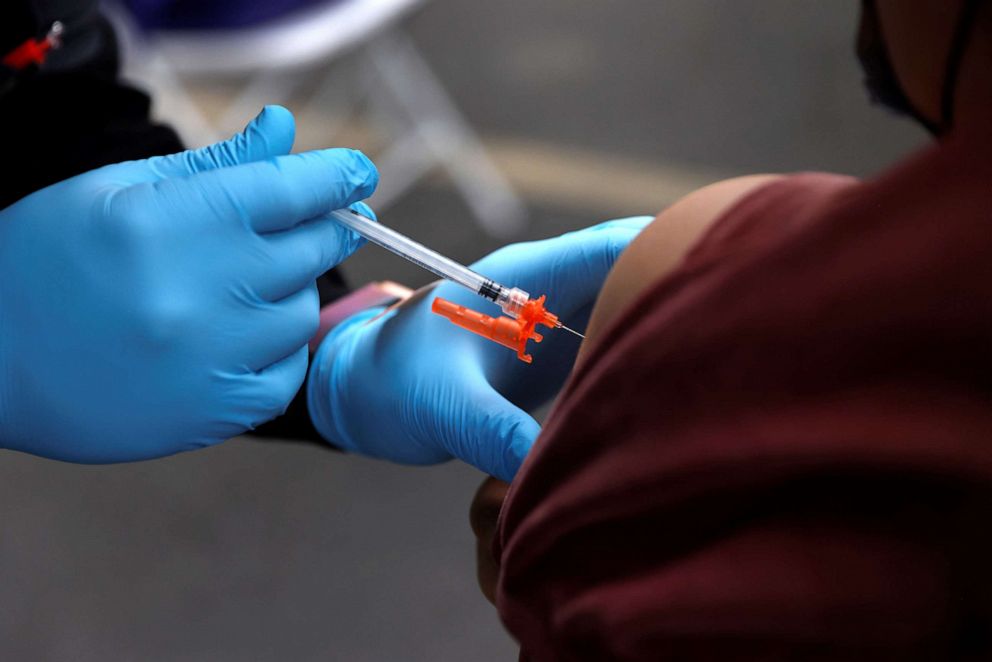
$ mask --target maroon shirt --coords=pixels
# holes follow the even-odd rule
[[[496,600],[505,623],[522,644],[523,658],[537,662],[706,659],[992,659],[992,601],[990,597],[992,466],[992,140],[986,135],[954,138],[870,182],[819,174],[796,175],[763,187],[729,209],[674,272],[655,284],[615,322],[569,383],[504,504],[495,551],[502,567]]]

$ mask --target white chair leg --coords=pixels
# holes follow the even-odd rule
[[[478,137],[458,110],[410,38],[397,29],[386,33],[368,45],[366,51],[385,92],[412,123],[412,131],[419,140],[419,148],[427,150],[447,172],[484,230],[493,236],[506,237],[521,231],[526,218],[526,208],[509,184],[489,158]]]
[[[235,98],[227,107],[216,125],[225,132],[238,131],[266,105],[284,103],[306,78],[298,72],[286,71],[263,71],[256,74],[242,89]]]
[[[353,61],[347,60],[340,63],[332,63],[324,74],[314,91],[303,105],[304,116],[314,115],[320,117],[323,123],[320,129],[321,136],[325,136],[328,145],[333,145],[335,138],[353,116],[365,97],[365,89],[357,83],[358,77]]]
[[[102,6],[102,11],[112,23],[119,41],[123,64],[123,76],[151,89],[154,116],[174,125],[187,146],[201,146],[217,141],[219,134],[186,90],[182,82],[170,65],[158,52],[155,47],[140,31],[129,13],[109,1]]]
[[[167,61],[157,54],[148,53],[142,77],[153,90],[153,98],[158,107],[157,116],[166,118],[169,122],[174,124],[186,144],[191,147],[198,147],[214,143],[221,139],[222,134],[208,119],[186,89],[179,77],[175,74]]]
[[[438,166],[437,155],[424,145],[423,138],[418,134],[411,132],[391,142],[388,148],[375,156],[375,162],[382,176],[378,187],[372,199],[372,203],[376,209],[386,209]]]

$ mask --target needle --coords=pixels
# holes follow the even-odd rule
[[[584,340],[584,335],[564,325],[543,307],[545,296],[533,300],[527,292],[515,287],[506,287],[369,218],[349,209],[332,211],[331,215],[338,223],[423,268],[464,287],[482,297],[497,304],[508,317],[518,318],[526,306],[536,307],[532,312],[541,314],[532,321],[565,330]],[[448,318],[462,325],[452,317]]]
[[[567,331],[583,339],[584,340],[586,336],[564,325],[559,322],[557,327]]]

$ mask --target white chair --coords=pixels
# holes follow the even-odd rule
[[[483,229],[494,236],[506,237],[520,231],[526,217],[525,206],[489,158],[477,136],[452,101],[413,42],[400,27],[401,20],[426,0],[346,0],[300,11],[259,27],[218,31],[162,31],[149,34],[138,31],[124,9],[111,7],[110,12],[122,37],[128,73],[151,86],[162,109],[190,144],[208,144],[235,130],[263,104],[283,102],[305,82],[323,76],[303,109],[335,107],[337,120],[343,122],[361,102],[367,102],[371,117],[385,118],[387,143],[383,152],[374,156],[383,178],[372,203],[382,211],[436,168],[441,167],[453,182]],[[193,79],[248,80],[216,123],[208,120],[184,84]],[[351,54],[355,77],[348,82],[339,67],[328,66],[344,54]],[[332,127],[328,127],[327,141],[333,138]]]

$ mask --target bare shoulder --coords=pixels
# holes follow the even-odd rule
[[[620,313],[638,297],[644,289],[670,272],[680,264],[685,255],[718,218],[734,204],[753,191],[782,178],[782,175],[759,174],[720,181],[690,193],[657,215],[655,219],[630,245],[620,257],[607,279],[595,305],[587,331],[587,339],[579,353],[578,361],[582,360],[586,350]]]

